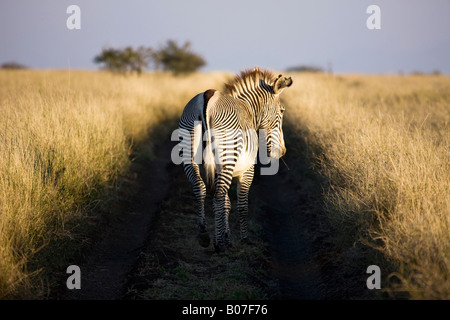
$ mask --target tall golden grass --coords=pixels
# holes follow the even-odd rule
[[[287,109],[286,119],[315,156],[317,167],[330,183],[325,193],[326,203],[331,220],[352,242],[357,241],[378,248],[395,267],[397,278],[401,279],[401,289],[409,292],[412,298],[450,298],[449,270],[450,266],[450,169],[449,158],[450,78],[443,76],[339,76],[296,74],[293,87],[283,93]],[[211,88],[220,88],[226,77],[224,73],[197,74],[179,78],[164,74],[145,74],[141,76],[119,76],[101,72],[73,71],[0,71],[0,298],[39,298],[46,295],[42,277],[47,265],[33,263],[40,249],[49,244],[74,236],[72,226],[85,222],[87,209],[126,172],[130,164],[129,154],[135,143],[157,138],[148,134],[161,122],[179,117],[186,102],[198,92]]]
[[[313,151],[319,171],[328,178],[329,185],[325,193],[326,202],[331,219],[341,232],[352,242],[358,242],[378,248],[393,265],[396,271],[391,274],[391,280],[400,278],[400,285],[390,282],[389,289],[407,291],[412,299],[450,299],[450,137],[450,77],[438,76],[360,76],[354,75],[338,76],[296,74],[293,88],[285,91],[286,117],[307,143],[309,149]]]
[[[47,245],[68,237],[73,237],[70,225],[82,224],[86,209],[96,201],[130,167],[129,155],[134,143],[147,139],[151,128],[163,121],[177,117],[188,100],[202,88],[216,87],[223,82],[223,74],[194,75],[177,79],[167,74],[148,74],[141,76],[119,76],[101,72],[71,71],[26,71],[0,71],[0,281],[0,298],[38,298],[46,294],[42,276],[46,266],[34,261],[37,252]]]

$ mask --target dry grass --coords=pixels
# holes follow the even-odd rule
[[[307,143],[308,147],[314,154],[320,172],[328,178],[329,186],[326,190],[326,200],[331,219],[347,238],[349,247],[357,241],[378,248],[394,266],[397,271],[390,275],[401,280],[400,286],[390,283],[389,290],[406,290],[413,299],[450,299],[449,271],[450,267],[450,132],[449,128],[450,110],[450,78],[437,76],[334,76],[297,74],[295,78],[293,89],[286,90],[287,117]]]
[[[85,224],[86,210],[105,194],[128,168],[130,161],[128,156],[134,144],[148,138],[149,131],[155,124],[178,116],[187,101],[200,90],[218,86],[223,80],[223,74],[195,75],[182,78],[175,78],[166,74],[148,74],[141,77],[132,76],[124,77],[99,72],[67,71],[0,71],[0,78],[0,199],[0,298],[41,298],[45,293],[42,275],[47,266],[35,261],[36,255],[41,249],[51,243],[74,237],[72,225]]]
[[[449,158],[450,78],[442,76],[334,76],[297,74],[292,88],[283,93],[287,108],[286,118],[307,143],[309,151],[314,154],[320,172],[328,178],[329,184],[325,195],[331,219],[347,238],[349,245],[358,242],[377,247],[394,266],[402,287],[397,289],[408,291],[412,298],[450,298],[449,270],[450,266],[450,167]],[[186,102],[198,92],[210,88],[221,88],[225,77],[223,73],[194,75],[183,78],[175,78],[165,74],[122,77],[100,72],[32,71],[0,71],[0,74],[0,260],[0,298],[38,298],[46,295],[42,275],[47,266],[36,261],[36,255],[42,247],[73,236],[77,229],[72,227],[86,222],[86,210],[105,194],[128,168],[130,151],[136,143],[148,139],[150,130],[158,123],[179,116]]]

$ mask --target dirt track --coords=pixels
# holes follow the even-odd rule
[[[364,273],[346,266],[340,271],[339,262],[343,259],[338,255],[339,248],[329,243],[332,238],[331,230],[322,208],[321,187],[316,177],[309,168],[309,164],[295,162],[288,152],[285,158],[290,170],[280,162],[280,170],[276,176],[261,176],[256,173],[250,194],[250,213],[262,227],[262,236],[268,244],[269,266],[271,270],[269,277],[277,284],[276,292],[269,295],[269,299],[325,299],[370,298],[364,287]],[[166,242],[163,249],[155,249],[151,243],[159,240],[164,242],[171,241],[163,226],[171,223],[170,216],[168,222],[154,223],[158,216],[164,214],[161,210],[161,201],[171,196],[179,211],[192,211],[195,206],[192,194],[181,195],[174,192],[180,184],[186,184],[182,169],[171,164],[170,155],[173,143],[167,142],[158,150],[153,161],[138,159],[134,165],[133,170],[137,174],[135,195],[120,204],[124,210],[122,217],[111,222],[101,240],[95,247],[84,264],[80,266],[82,270],[82,290],[71,291],[62,295],[62,299],[117,299],[141,297],[140,291],[148,290],[149,280],[141,276],[140,265],[147,263],[142,261],[142,254],[158,259],[163,259],[166,267],[172,266],[179,267],[181,258],[177,248]],[[213,249],[203,250],[193,244],[196,251],[187,254],[189,261],[182,263],[195,265],[195,269],[207,273],[216,271],[216,266],[212,267],[210,262],[213,256]],[[177,234],[176,237],[193,238],[195,214],[186,220],[191,231],[179,229],[186,234]],[[166,202],[164,210],[170,209],[171,204]],[[161,251],[156,253],[148,253],[153,249]],[[268,279],[256,280],[264,283]],[[210,225],[214,223],[210,217]],[[130,297],[130,287],[133,292]],[[182,299],[186,297],[176,296]]]
[[[313,216],[314,205],[309,204],[312,200],[308,198],[308,194],[301,189],[297,190],[289,179],[289,171],[280,162],[281,168],[276,176],[258,176],[254,184],[254,190],[253,201],[258,202],[262,209],[258,219],[263,226],[272,258],[272,267],[279,282],[280,299],[320,299],[325,297],[325,290],[322,281],[319,267],[316,262],[314,247],[319,233],[313,231],[317,226]]]
[[[82,289],[64,292],[63,299],[84,299],[115,300],[123,297],[127,282],[127,276],[134,266],[147,240],[153,220],[158,209],[159,204],[167,194],[169,187],[169,183],[160,183],[164,181],[171,181],[167,168],[171,163],[170,158],[171,144],[164,144],[156,153],[153,161],[142,157],[135,160],[131,169],[133,188],[135,192],[131,197],[122,200],[118,205],[122,207],[123,214],[109,222],[104,228],[105,232],[101,237],[84,263],[79,265],[82,271]]]

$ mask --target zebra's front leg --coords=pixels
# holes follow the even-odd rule
[[[200,174],[199,167],[196,163],[192,161],[192,163],[186,164],[184,165],[184,169],[185,173],[192,185],[195,197],[196,197],[198,209],[198,214],[197,223],[199,232],[198,233],[198,238],[199,244],[203,247],[208,247],[210,243],[210,238],[207,229],[204,207],[205,200],[206,194],[206,187],[202,179]]]
[[[228,191],[231,184],[233,170],[235,166],[224,166],[220,172],[217,176],[215,183],[215,191],[213,201],[213,208],[215,220],[215,231],[214,244],[216,252],[224,252],[228,243],[230,243],[229,233],[228,214],[231,208],[230,201],[228,195]]]
[[[254,174],[254,164],[248,170],[238,177],[237,200],[237,208],[239,215],[240,229],[240,233],[241,241],[245,242],[249,242],[248,237],[248,225],[247,221],[248,209],[248,195],[250,187],[251,186]]]

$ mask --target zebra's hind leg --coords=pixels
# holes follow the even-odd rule
[[[198,239],[200,246],[207,248],[210,244],[210,238],[207,229],[204,207],[205,200],[206,194],[206,187],[201,177],[198,164],[193,162],[184,165],[184,170],[187,177],[192,185],[195,197],[196,197],[198,209],[198,214],[197,223],[199,232],[198,233]]]
[[[237,200],[237,208],[239,215],[240,229],[240,233],[241,241],[249,243],[248,234],[248,225],[247,221],[248,209],[248,195],[250,187],[251,186],[254,174],[254,164],[248,170],[238,177]]]
[[[228,196],[228,192],[231,182],[234,165],[227,165],[222,167],[222,169],[218,174],[215,183],[215,189],[213,201],[213,208],[215,220],[215,226],[214,245],[217,252],[225,252],[227,244],[231,241],[226,239],[227,235],[227,228],[229,237],[228,215],[229,211],[227,208],[231,208],[230,203]]]
[[[225,203],[225,245],[228,247],[232,247],[231,238],[231,236],[229,224],[229,217],[231,209],[231,204],[230,199],[228,193],[226,194]]]

